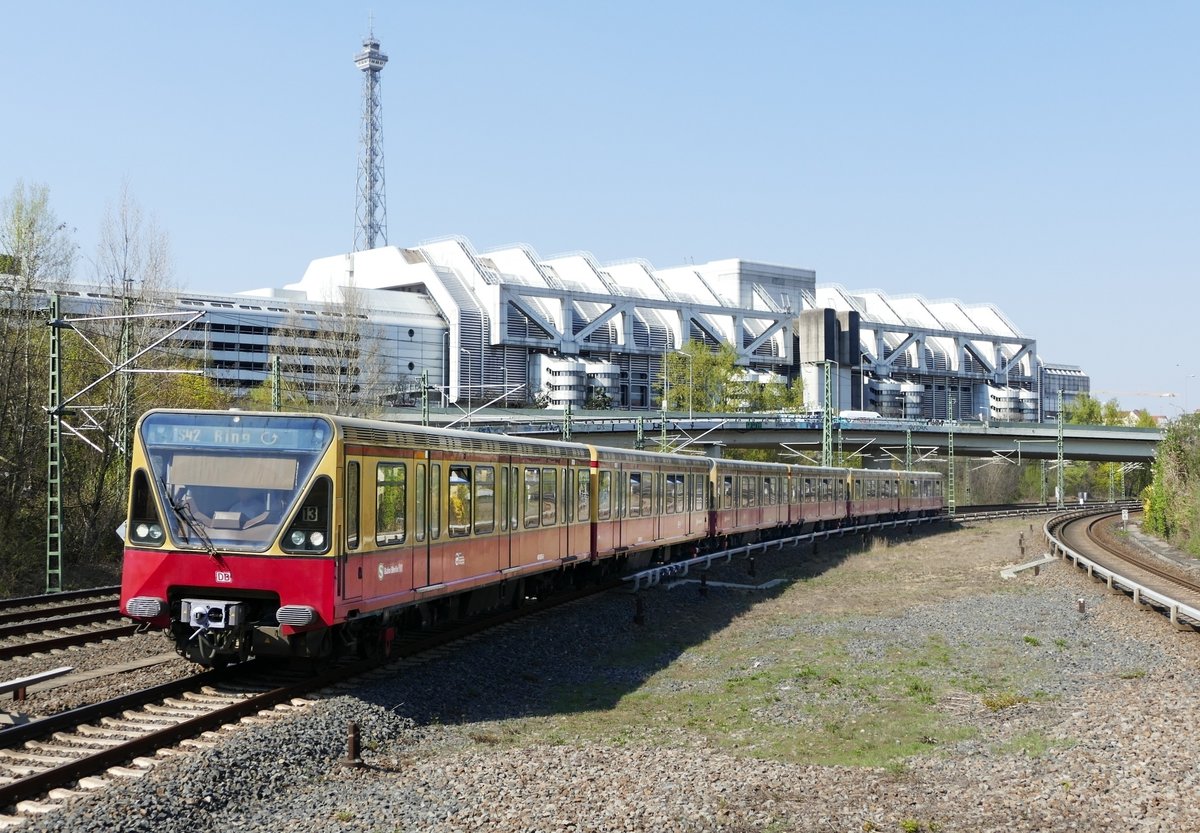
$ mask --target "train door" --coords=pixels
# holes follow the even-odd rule
[[[502,554],[502,564],[510,568],[520,566],[520,537],[519,530],[521,507],[522,482],[520,469],[510,456],[507,468],[508,484],[506,496],[508,521],[508,532],[506,552]]]
[[[560,514],[562,525],[562,531],[560,539],[561,548],[558,554],[561,557],[573,554],[576,543],[576,536],[573,528],[575,504],[575,483],[572,470],[568,463],[559,468],[561,476],[560,503]]]
[[[428,478],[425,496],[427,533],[425,547],[419,547],[414,556],[413,565],[413,587],[418,588],[437,584],[441,581],[440,558],[440,551],[445,545],[444,513],[446,488],[444,484],[446,473],[445,464],[439,459],[428,457],[429,461]]]
[[[500,456],[497,460],[495,484],[495,520],[497,555],[497,568],[502,571],[512,566],[511,557],[511,536],[510,521],[512,513],[510,503],[511,496],[510,485],[510,458]]]
[[[349,601],[361,599],[363,579],[362,570],[362,539],[361,521],[362,517],[361,478],[362,466],[361,459],[347,457],[345,465],[345,488],[342,525],[343,533],[338,560],[338,573],[342,590],[342,598]]]
[[[582,461],[569,471],[575,483],[574,494],[575,509],[574,514],[575,533],[572,543],[576,554],[586,557],[595,552],[594,537],[591,521],[591,469],[588,461]]]
[[[435,493],[431,487],[429,452],[419,454],[415,467],[414,491],[413,500],[414,510],[411,587],[424,586],[426,582],[424,577],[428,575],[429,564],[431,556],[432,501]]]

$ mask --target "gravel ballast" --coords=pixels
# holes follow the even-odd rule
[[[1061,562],[1002,581],[999,570],[1020,560],[1017,535],[1041,542],[1027,521],[1007,520],[921,536],[768,552],[757,557],[753,579],[742,561],[711,571],[711,581],[785,583],[760,593],[712,586],[703,598],[694,583],[645,593],[646,625],[632,624],[633,598],[619,593],[566,606],[415,661],[350,688],[326,692],[301,711],[222,731],[211,749],[165,759],[144,776],[72,801],[61,811],[29,821],[24,830],[231,831],[565,831],[1200,830],[1200,708],[1193,688],[1198,639]],[[342,766],[348,722],[360,724],[364,767]]]

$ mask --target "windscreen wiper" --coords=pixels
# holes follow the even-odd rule
[[[220,559],[211,540],[203,530],[203,525],[195,518],[189,502],[177,503],[172,495],[170,485],[165,480],[160,479],[166,501],[182,525],[183,540],[185,544],[191,544],[187,532],[194,534],[207,553],[219,562]]]

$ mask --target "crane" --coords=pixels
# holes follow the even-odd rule
[[[1112,396],[1120,396],[1135,397],[1143,399],[1164,399],[1173,400],[1178,398],[1178,394],[1171,392],[1140,391],[1124,390],[1096,389],[1088,395],[1098,400],[1099,396],[1092,396],[1095,394],[1106,394]],[[1186,393],[1184,399],[1185,406],[1181,406],[1173,401],[1168,403],[1173,407],[1177,408],[1181,413],[1186,413]],[[1148,409],[1133,409],[1136,410],[1145,410],[1149,413]]]
[[[1137,396],[1147,398],[1174,398],[1178,394],[1171,392],[1153,392],[1120,390],[1116,390],[1096,389],[1090,393],[1097,393],[1115,395]]]

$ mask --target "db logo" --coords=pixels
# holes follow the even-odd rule
[[[233,580],[231,571],[215,571],[215,581],[218,583],[232,583]]]

